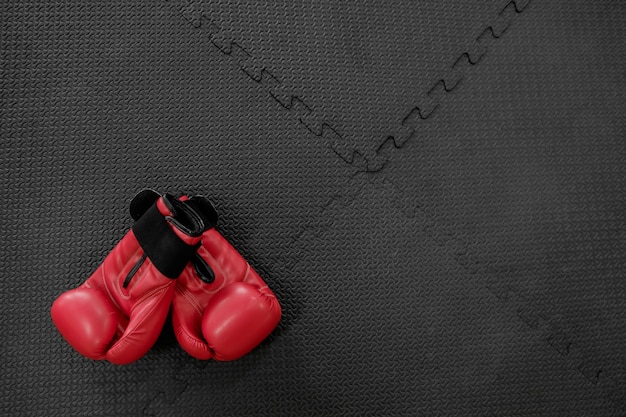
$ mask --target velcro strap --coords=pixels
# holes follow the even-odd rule
[[[172,279],[178,278],[193,255],[196,251],[200,244],[194,245],[189,245],[180,239],[172,229],[165,217],[162,215],[154,203],[133,225],[132,229],[137,240],[148,258],[157,269],[160,272],[165,276]]]
[[[194,196],[185,202],[196,214],[200,216],[204,225],[204,229],[207,230],[215,227],[217,223],[218,219],[218,215],[216,210],[210,200],[203,196]]]
[[[154,205],[160,196],[156,191],[149,189],[145,189],[138,193],[132,200],[130,204],[129,209],[132,219],[136,221],[153,205]]]

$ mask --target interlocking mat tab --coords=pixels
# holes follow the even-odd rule
[[[525,416],[626,416],[626,2],[615,0],[469,0],[273,2],[186,0],[83,2],[5,0],[0,7],[0,183],[4,197],[0,206],[1,414],[13,416]],[[275,332],[244,359],[229,363],[195,361],[177,345],[169,321],[152,351],[133,365],[117,366],[80,357],[58,334],[48,312],[54,298],[85,280],[131,225],[127,204],[136,192],[145,188],[209,195],[221,215],[218,228],[261,274],[282,303],[284,317]]]

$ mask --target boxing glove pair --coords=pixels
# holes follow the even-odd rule
[[[142,357],[152,347],[161,331],[171,306],[176,337],[187,352],[198,359],[234,360],[249,352],[273,330],[280,319],[281,309],[274,295],[239,253],[214,228],[218,217],[211,203],[203,197],[178,197],[168,194],[161,196],[147,189],[133,199],[130,210],[135,222],[130,230],[107,256],[90,278],[77,288],[64,293],[55,300],[51,309],[52,320],[61,334],[73,348],[86,357],[97,360],[105,359],[114,364],[128,364]]]

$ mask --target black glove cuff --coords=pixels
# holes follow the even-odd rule
[[[147,256],[156,268],[165,276],[172,279],[178,278],[193,255],[196,251],[200,244],[194,245],[189,245],[180,239],[171,227],[168,221],[160,212],[154,203],[134,224],[132,228],[134,235]]]

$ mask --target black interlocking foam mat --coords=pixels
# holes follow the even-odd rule
[[[74,2],[10,0],[0,6],[1,50],[0,179],[4,196],[0,219],[2,415],[193,415],[586,416],[626,416],[626,190],[626,4],[620,1],[481,0],[372,2],[152,1]],[[83,359],[64,342],[52,324],[48,311],[56,295],[84,281],[131,225],[126,206],[133,194],[144,188],[208,194],[222,215],[218,228],[262,275],[279,298],[285,315],[276,331],[247,357],[231,363],[194,361],[178,347],[168,323],[155,347],[140,361],[124,367]]]

